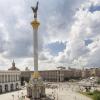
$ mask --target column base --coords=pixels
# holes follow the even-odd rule
[[[42,81],[41,77],[35,78],[32,76],[28,85],[27,86],[27,97],[31,98],[29,99],[32,100],[43,100],[41,99],[46,97],[45,90],[45,85],[43,83],[43,79]],[[45,99],[44,98],[44,100],[45,100]]]

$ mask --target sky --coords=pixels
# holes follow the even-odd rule
[[[39,0],[38,21],[40,22],[40,26],[38,31],[39,51],[39,70],[47,70],[56,69],[56,67],[60,66],[76,68],[83,68],[100,67],[100,60],[99,62],[100,56],[100,0]],[[30,24],[33,19],[33,13],[31,9],[31,7],[36,5],[37,0],[0,0],[0,53],[0,70],[6,70],[10,67],[11,67],[12,60],[14,59],[16,63],[16,67],[17,67],[22,70],[24,70],[27,66],[30,70],[34,70],[34,66],[33,58],[34,60],[33,51],[33,30],[31,24]]]

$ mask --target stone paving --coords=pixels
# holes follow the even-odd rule
[[[77,89],[77,85],[75,86],[76,85],[72,86],[74,85],[70,85],[63,83],[61,84],[55,84],[58,85],[58,88],[52,89],[50,88],[46,89],[46,94],[53,99],[55,98],[55,100],[91,100],[91,99],[81,94],[80,94],[76,91]],[[12,92],[4,94],[1,94],[0,96],[0,100],[30,100],[25,97],[26,93],[26,91],[24,88],[23,90]],[[19,97],[22,97],[23,95],[23,99]]]
[[[46,90],[49,92],[46,92],[52,94],[55,98],[55,100],[91,100],[91,99],[77,92],[77,88],[78,88],[76,84],[76,86],[74,85],[75,86],[71,85],[71,86],[63,84],[63,86],[61,83],[58,89],[50,89]]]

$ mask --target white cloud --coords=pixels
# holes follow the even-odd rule
[[[100,42],[100,11],[96,11],[92,13],[88,11],[91,4],[93,5],[100,5],[100,4],[99,0],[88,0],[84,1],[80,0],[72,1],[74,0],[63,0],[65,1],[57,0],[43,0],[45,1],[40,1],[39,10],[39,19],[41,23],[39,30],[39,55],[40,53],[39,59],[39,63],[40,69],[54,69],[59,65],[76,67],[80,66],[84,66],[88,67],[93,66],[100,66],[99,60]],[[1,58],[0,66],[7,66],[7,64],[11,64],[11,59],[15,59],[16,62],[18,66],[22,69],[23,69],[28,66],[31,68],[33,64],[32,55],[32,28],[30,24],[32,20],[33,16],[32,12],[30,8],[31,5],[36,3],[37,2],[33,1],[21,0],[15,0],[17,1],[9,0],[2,0],[4,1],[0,1],[0,12],[2,12],[0,15],[0,60]],[[48,47],[46,50],[44,49],[45,45],[52,43],[57,41],[63,41],[63,42],[67,41],[65,50],[60,52],[57,56],[52,55],[48,49]],[[85,45],[85,39],[91,39],[93,42],[87,45]],[[0,67],[0,70],[4,68]]]
[[[91,3],[92,2],[88,2],[83,4],[82,4],[81,8],[76,12],[75,16],[75,20],[72,26],[71,27],[70,35],[69,39],[69,43],[67,44],[66,45],[66,50],[65,48],[64,52],[59,53],[59,55],[60,56],[56,57],[56,61],[61,62],[59,61],[63,61],[66,62],[67,66],[78,67],[92,67],[97,66],[95,67],[100,67],[99,58],[100,44],[99,46],[100,29],[99,31],[100,22],[99,17],[100,19],[100,11],[92,13],[88,11],[89,7]],[[87,46],[86,44],[85,46],[85,39],[92,39],[93,41],[92,43]],[[85,7],[85,10],[82,8]]]

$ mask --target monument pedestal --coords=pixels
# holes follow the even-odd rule
[[[28,97],[32,100],[41,100],[43,99],[41,98],[46,98],[45,91],[45,85],[44,85],[42,80],[41,77],[37,77],[38,75],[37,76],[35,72],[33,76],[32,75],[29,83],[27,86],[27,97]],[[44,100],[45,100],[46,99],[44,99]]]

